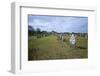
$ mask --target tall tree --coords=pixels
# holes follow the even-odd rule
[[[30,24],[28,27],[28,32],[29,36],[30,36],[34,35],[35,31],[35,30]]]
[[[40,28],[37,28],[36,32],[37,30],[37,34],[40,34],[41,32]]]

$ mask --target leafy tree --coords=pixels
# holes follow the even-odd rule
[[[40,28],[37,28],[36,32],[37,30],[37,34],[40,34],[41,32]]]
[[[29,36],[31,36],[35,34],[35,30],[30,24],[28,27],[28,32]]]

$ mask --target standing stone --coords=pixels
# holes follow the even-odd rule
[[[71,47],[75,47],[76,41],[75,35],[73,34],[72,34],[69,40],[70,44]]]

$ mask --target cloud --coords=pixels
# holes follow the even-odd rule
[[[29,25],[33,26],[35,29],[38,28],[42,29],[40,30],[50,31],[65,32],[87,32],[88,20],[88,18],[86,17],[77,17],[71,16],[73,17],[69,16],[64,17],[58,16],[29,16]]]

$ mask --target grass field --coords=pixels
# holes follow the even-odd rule
[[[75,48],[70,47],[69,42],[69,37],[65,37],[66,41],[63,42],[57,39],[57,36],[51,35],[50,36],[39,38],[38,39],[31,36],[30,38],[29,36],[28,45],[28,49],[29,47],[28,52],[28,60],[43,60],[58,59],[72,59],[83,58],[87,58],[88,56],[88,52],[87,48],[88,50],[88,46],[87,44],[88,40],[86,38],[82,37],[77,37],[77,41],[76,46]]]

